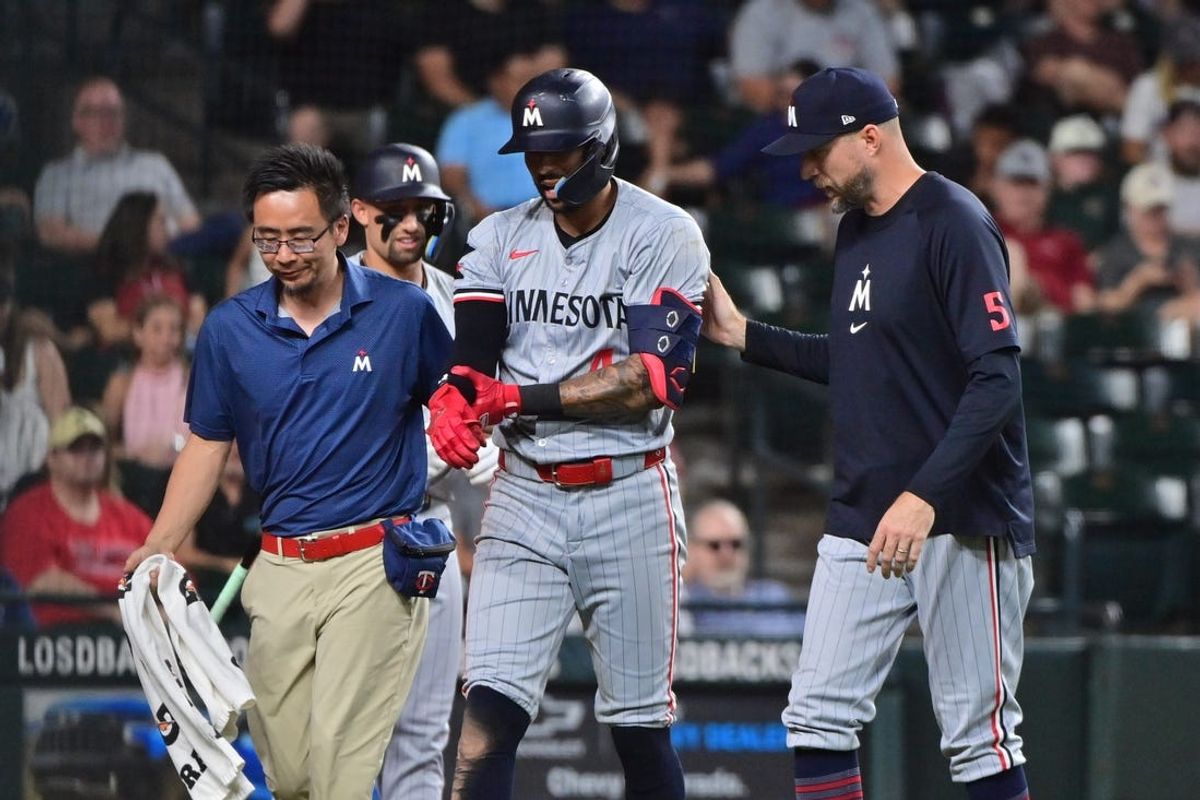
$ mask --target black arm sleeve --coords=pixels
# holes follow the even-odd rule
[[[470,300],[455,302],[455,336],[451,365],[467,366],[487,376],[495,376],[507,333],[507,320],[505,303]],[[459,389],[469,403],[475,400],[475,390],[470,380],[462,376],[450,375],[447,380]]]
[[[741,357],[743,361],[772,369],[823,384],[829,383],[829,355],[828,336],[823,334],[806,334],[772,326],[748,319],[746,329],[746,348]]]
[[[969,365],[969,382],[941,441],[908,486],[908,490],[938,509],[943,502],[958,491],[966,479],[976,468],[1001,431],[1019,409],[1021,401],[1021,383],[1018,350],[1013,347],[985,353]]]

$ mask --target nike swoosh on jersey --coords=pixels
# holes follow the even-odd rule
[[[870,322],[864,322],[856,324],[850,324],[850,333],[855,334],[867,326]]]
[[[516,260],[539,252],[538,249],[523,251],[514,249],[510,251],[509,256],[510,260]]]

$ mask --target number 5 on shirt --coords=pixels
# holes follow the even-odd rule
[[[1002,293],[998,291],[984,293],[983,299],[988,315],[999,314],[999,320],[993,319],[989,319],[990,324],[993,331],[1000,331],[1010,327],[1011,321],[1008,310],[1004,307]]]

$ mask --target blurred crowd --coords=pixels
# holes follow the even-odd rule
[[[1030,339],[1056,317],[1128,314],[1187,331],[1173,355],[1192,361],[1200,312],[1200,0],[446,0],[408,3],[380,0],[271,0],[183,3],[219,54],[203,113],[212,131],[257,142],[302,141],[329,146],[353,169],[356,159],[384,141],[407,140],[432,149],[460,214],[441,246],[439,267],[452,265],[471,226],[493,211],[537,195],[520,156],[496,153],[509,134],[509,106],[520,85],[547,68],[570,65],[590,69],[614,91],[622,150],[617,174],[688,208],[702,223],[717,269],[751,310],[819,326],[826,301],[820,279],[789,285],[794,269],[826,270],[837,223],[820,191],[797,180],[798,160],[762,156],[758,150],[782,131],[789,93],[808,75],[826,65],[857,65],[882,74],[901,102],[901,122],[920,162],[971,188],[990,208],[1008,241],[1014,298]],[[0,511],[0,563],[24,589],[68,594],[108,591],[128,550],[144,536],[186,431],[182,421],[190,345],[210,306],[268,277],[234,197],[201,196],[163,153],[171,147],[125,124],[136,68],[78,77],[60,124],[74,145],[46,164],[28,165],[21,144],[30,137],[13,94],[0,81]],[[190,568],[224,574],[257,533],[255,499],[234,457],[206,521],[180,558]],[[694,524],[696,565],[737,554],[748,531],[735,507],[706,506]],[[696,596],[788,599],[787,588],[749,582],[735,570]]]

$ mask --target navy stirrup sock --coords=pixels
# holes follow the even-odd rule
[[[671,743],[669,728],[658,728],[623,726],[613,726],[611,730],[612,738],[625,774],[625,800],[684,800],[685,796],[683,773],[678,757]]]
[[[1018,765],[1003,772],[978,780],[970,782],[966,784],[967,793],[970,800],[1030,800],[1026,777],[1022,766]]]
[[[465,714],[484,732],[488,741],[486,753],[470,764],[456,766],[456,772],[466,773],[462,786],[462,797],[472,800],[508,800],[512,797],[517,747],[530,723],[529,715],[511,699],[485,686],[476,686],[470,690],[467,697]]]
[[[863,794],[857,751],[833,751],[802,748],[794,748],[795,788],[795,800],[862,800]]]

